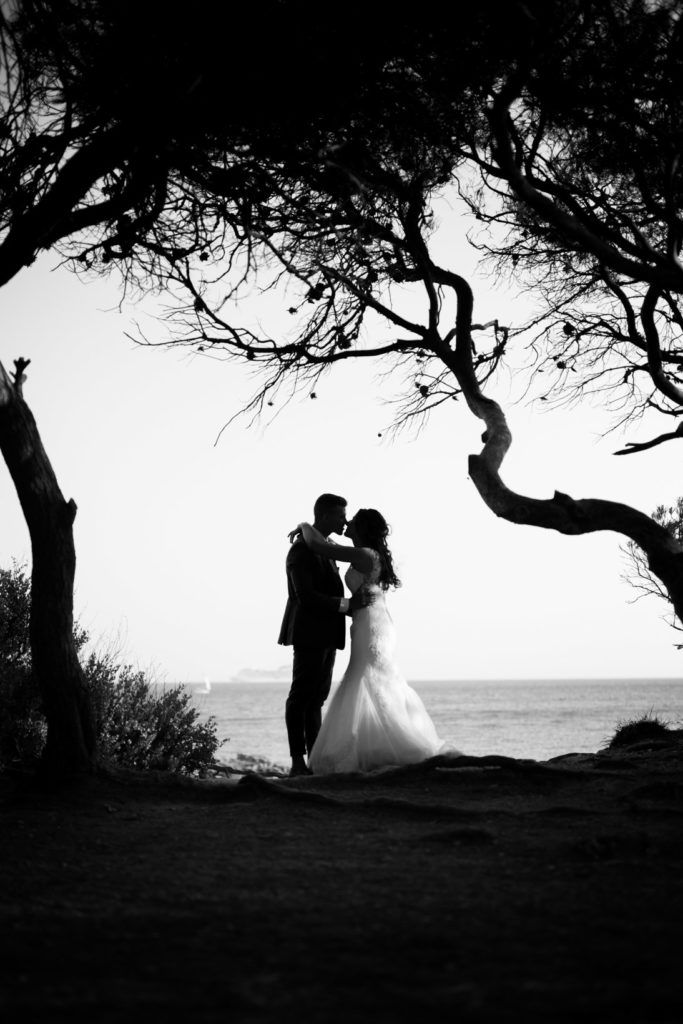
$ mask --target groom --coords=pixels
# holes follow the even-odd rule
[[[306,753],[310,753],[321,726],[321,709],[330,692],[336,650],[345,648],[345,617],[354,607],[343,594],[344,587],[335,561],[313,554],[299,535],[292,544],[286,559],[288,598],[278,642],[283,645],[293,645],[293,674],[291,688],[287,699],[285,716],[291,760],[290,776],[311,774],[305,760]],[[314,525],[326,538],[332,533],[343,534],[346,523],[346,500],[338,495],[324,493],[314,503]],[[360,607],[362,601],[360,597],[353,602]]]

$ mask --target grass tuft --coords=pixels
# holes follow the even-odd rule
[[[627,747],[646,740],[665,739],[669,734],[669,724],[650,712],[637,719],[618,723],[616,731],[608,744],[609,748],[620,747]]]

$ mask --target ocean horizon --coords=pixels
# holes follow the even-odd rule
[[[683,678],[599,677],[588,679],[538,677],[533,679],[410,680],[410,684],[420,694],[442,739],[467,754],[478,756],[492,754],[541,760],[569,753],[592,753],[606,746],[620,723],[652,713],[677,728],[683,724]],[[245,756],[263,759],[282,766],[289,763],[284,717],[284,704],[289,686],[289,680],[262,681],[252,677],[250,681],[188,682],[181,684],[190,691],[203,719],[214,715],[221,744],[216,758],[226,764]]]

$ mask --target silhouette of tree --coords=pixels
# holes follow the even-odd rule
[[[681,167],[683,102],[678,84],[683,67],[683,6],[678,2],[648,3],[637,0],[615,0],[609,3],[568,5],[555,33],[542,39],[531,60],[521,60],[497,91],[488,110],[490,133],[485,145],[473,146],[473,156],[487,186],[482,202],[473,190],[469,200],[476,215],[494,229],[491,240],[482,244],[498,270],[522,277],[546,305],[536,338],[537,370],[545,372],[544,398],[565,403],[594,391],[626,421],[651,408],[667,416],[680,417],[683,391],[680,386],[683,270],[679,255],[683,238]],[[645,446],[682,435],[670,430]],[[630,443],[619,455],[642,450],[642,443]]]
[[[644,407],[679,416],[683,392],[679,387],[682,271],[679,158],[681,147],[681,4],[622,0],[564,3],[513,5],[515,24],[495,25],[487,3],[455,43],[432,33],[407,60],[393,62],[394,92],[385,91],[365,120],[362,114],[296,168],[262,161],[242,166],[263,181],[264,202],[255,194],[233,237],[229,270],[179,261],[167,269],[169,281],[185,289],[190,298],[176,316],[174,343],[248,359],[265,373],[250,408],[257,413],[285,387],[312,389],[321,373],[346,358],[382,358],[409,369],[409,391],[402,409],[402,422],[461,395],[485,427],[483,451],[469,458],[470,475],[487,505],[502,518],[571,534],[611,530],[626,536],[642,550],[650,570],[663,584],[679,617],[683,612],[683,547],[656,519],[626,505],[599,499],[575,500],[560,492],[545,501],[514,493],[499,475],[511,438],[503,409],[482,390],[513,339],[533,330],[539,355],[556,370],[553,392],[563,401],[597,388],[633,416]],[[516,273],[546,304],[533,324],[503,325],[490,313],[475,323],[471,283],[455,269],[437,264],[429,248],[435,197],[453,183],[490,236],[478,243],[498,266]],[[300,321],[289,339],[275,338],[244,325],[239,316],[240,286],[254,278],[273,291],[285,278],[300,285],[289,312]],[[625,448],[634,452],[683,434],[683,427]],[[423,315],[410,314],[416,293],[424,297]],[[378,319],[390,336],[376,342]]]

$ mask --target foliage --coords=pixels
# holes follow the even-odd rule
[[[649,712],[640,718],[619,724],[609,744],[609,748],[630,746],[642,741],[651,740],[666,739],[670,734],[669,725],[656,716]]]
[[[392,55],[360,101],[346,109],[347,123],[322,116],[319,145],[301,145],[295,152],[248,146],[240,152],[238,176],[246,189],[238,203],[220,193],[220,166],[211,154],[196,181],[195,199],[205,221],[221,222],[229,228],[218,247],[209,241],[200,263],[156,249],[154,270],[187,293],[173,340],[213,354],[220,350],[263,366],[267,374],[253,407],[273,404],[282,381],[305,390],[314,388],[317,376],[341,359],[375,356],[412,368],[402,414],[411,417],[457,396],[460,388],[436,351],[427,328],[456,314],[447,301],[448,279],[429,252],[435,201],[446,189],[457,190],[484,231],[476,241],[495,269],[532,289],[540,310],[531,323],[502,330],[489,310],[483,320],[496,331],[474,360],[483,383],[513,336],[530,334],[544,400],[563,402],[591,390],[625,419],[646,409],[677,416],[683,401],[677,374],[683,363],[680,248],[683,241],[681,160],[683,101],[678,84],[683,62],[683,26],[679,3],[629,0],[555,2],[496,5],[483,1],[474,11],[460,12],[457,38],[428,31],[421,12],[411,21],[412,43],[397,35],[387,40]],[[287,340],[256,331],[242,319],[241,287],[248,278],[268,289],[284,277],[294,289],[292,332]],[[401,316],[406,294],[425,297],[423,318]],[[373,346],[363,336],[378,332],[377,313],[390,339]]]
[[[372,300],[372,281],[416,279],[412,255],[400,239],[402,214],[421,220],[425,193],[450,181],[453,168],[463,161],[462,140],[485,122],[486,85],[502,74],[528,33],[521,3],[503,7],[489,1],[459,12],[459,33],[445,39],[430,26],[443,10],[437,2],[404,19],[384,0],[369,6],[350,0],[333,32],[299,0],[263,0],[231,10],[228,24],[217,5],[200,2],[191,19],[170,19],[161,0],[140,6],[129,0],[23,0],[0,24],[7,73],[0,94],[0,285],[43,249],[57,246],[82,272],[120,269],[127,282],[143,286],[187,286],[195,265],[220,278],[231,292],[245,272],[272,258],[302,285],[312,319],[304,333],[310,351],[285,361],[293,371],[332,352],[354,348]],[[261,358],[249,330],[227,331],[242,359]],[[258,39],[258,54],[238,41],[225,62],[226,35],[233,40]],[[205,300],[190,288],[190,312],[203,313]],[[412,346],[398,346],[398,355],[420,348],[420,335]],[[140,97],[154,98],[153,117]]]
[[[37,686],[29,668],[16,666],[5,660],[4,649],[0,649],[0,767],[29,764],[38,760],[45,744],[47,733],[46,723],[41,708],[41,699]]]
[[[447,187],[457,190],[479,222],[494,230],[478,241],[497,266],[533,287],[542,305],[533,342],[547,386],[543,398],[557,401],[596,389],[627,416],[648,407],[677,416],[683,396],[678,384],[681,349],[681,185],[683,22],[676,0],[530,0],[502,5],[489,0],[459,8],[457,34],[435,31],[444,5],[428,3],[398,19],[390,4],[349,2],[334,31],[296,0],[265,0],[230,11],[229,24],[215,5],[200,2],[192,19],[169,19],[160,0],[141,6],[128,0],[23,0],[0,24],[8,73],[3,85],[0,142],[0,284],[41,249],[57,245],[81,271],[120,269],[127,282],[168,288],[182,305],[172,340],[262,364],[267,373],[253,408],[273,403],[282,381],[311,390],[317,376],[340,359],[374,356],[410,369],[401,415],[411,418],[459,395],[464,387],[438,349],[432,329],[466,312],[447,299],[453,276],[436,265],[428,250],[436,197]],[[283,277],[298,285],[291,336],[274,338],[240,320],[242,286],[255,279],[265,288]],[[504,328],[486,311],[487,341],[477,349],[474,365],[480,385],[488,379],[512,338],[530,324]],[[401,316],[396,290],[426,298],[423,319]],[[363,334],[377,331],[378,314],[390,338],[368,345]],[[258,57],[239,41],[258,39]],[[153,118],[140,96],[156,98]],[[225,63],[225,36],[237,42]]]
[[[24,565],[13,560],[9,569],[0,567],[0,765],[35,761],[39,758],[45,743],[47,730],[45,719],[42,713],[40,694],[31,670],[30,623],[31,595],[31,583]],[[73,637],[76,650],[80,651],[88,639],[87,633],[76,622]]]
[[[96,720],[99,752],[103,758],[137,769],[150,768],[188,773],[197,772],[212,762],[219,745],[216,721],[212,715],[205,721],[200,721],[200,712],[193,703],[191,694],[180,685],[171,687],[155,686],[145,673],[130,666],[118,664],[112,656],[91,654],[83,667],[91,690]]]
[[[8,669],[26,670],[30,664],[30,641],[29,636],[30,614],[30,601],[31,585],[24,566],[14,561],[9,569],[0,569],[0,663]]]
[[[137,769],[154,768],[184,773],[197,772],[212,761],[219,746],[216,722],[212,716],[203,722],[189,692],[181,686],[168,687],[158,686],[143,672],[119,663],[113,653],[93,653],[84,660],[83,667],[94,710],[99,752],[103,759]],[[46,727],[37,683],[31,671],[29,625],[31,585],[24,566],[14,562],[10,569],[0,568],[0,765],[22,764],[39,759],[46,739]],[[76,623],[73,640],[79,651],[87,641],[87,633]]]
[[[683,275],[679,257],[683,240],[681,167],[683,98],[677,84],[683,69],[683,27],[680,2],[647,3],[642,0],[611,0],[607,3],[567,4],[551,29],[546,25],[492,101],[489,119],[495,154],[487,141],[474,154],[487,188],[470,199],[477,216],[494,229],[490,241],[482,243],[498,273],[522,277],[540,301],[534,343],[538,371],[544,372],[543,398],[560,403],[592,391],[623,420],[651,409],[678,416],[683,402],[680,384]]]
[[[350,0],[331,34],[327,22],[296,0],[267,0],[229,7],[198,0],[191,17],[172,17],[164,0],[149,0],[143,6],[133,0],[22,0],[0,16],[0,48],[6,71],[0,87],[0,284],[33,258],[39,250],[63,243],[82,268],[98,270],[124,263],[129,280],[136,280],[139,270],[155,272],[157,256],[176,260],[205,253],[207,245],[224,252],[225,225],[236,216],[244,228],[253,196],[265,197],[266,180],[254,181],[241,165],[259,152],[269,159],[299,163],[298,153],[318,150],[327,132],[348,124],[393,50],[411,35],[400,19],[386,17],[391,7],[382,1],[370,10],[358,0]],[[211,211],[198,204],[198,192],[216,198]]]
[[[636,543],[630,541],[621,548],[627,559],[627,571],[622,578],[639,593],[635,600],[645,596],[654,596],[665,602],[668,609],[667,621],[676,631],[683,631],[683,627],[674,610],[670,595],[650,567],[646,555]],[[683,546],[683,497],[679,497],[674,505],[668,507],[661,505],[656,508],[652,514],[652,519],[666,530],[677,543]],[[679,649],[683,649],[683,643],[674,645]]]
[[[59,246],[78,270],[120,270],[127,282],[164,288],[181,303],[171,341],[261,364],[266,372],[252,408],[274,404],[282,382],[311,391],[318,376],[342,358],[375,357],[408,369],[399,423],[468,392],[437,341],[451,348],[456,318],[478,334],[473,368],[481,386],[495,370],[511,339],[532,325],[501,326],[492,310],[474,325],[463,290],[454,302],[455,273],[437,266],[427,244],[434,224],[434,201],[447,187],[458,191],[478,221],[494,231],[477,242],[496,263],[533,288],[542,305],[534,342],[549,401],[597,390],[627,416],[646,407],[678,415],[682,276],[678,255],[681,244],[681,73],[683,19],[674,0],[530,0],[502,5],[489,0],[459,8],[457,34],[435,31],[443,5],[427,3],[399,20],[390,4],[349,2],[333,33],[303,4],[289,0],[265,0],[233,10],[226,25],[214,5],[201,2],[192,19],[169,19],[160,0],[141,6],[129,0],[22,0],[16,17],[1,20],[8,71],[3,97],[0,190],[0,284],[44,247]],[[286,279],[294,285],[292,332],[277,338],[241,320],[243,289],[255,280],[264,289]],[[401,315],[406,294],[425,298],[423,317]],[[224,62],[226,32],[231,40],[259,39],[257,60],[251,46],[235,45]],[[152,119],[140,96],[159,97]],[[389,337],[368,345],[379,326]],[[130,59],[120,65],[123,40]]]
[[[10,569],[0,568],[0,661],[4,665],[26,670],[30,670],[31,656],[30,631],[31,596],[31,584],[25,565],[13,560]],[[78,653],[88,641],[88,633],[76,622],[73,631],[74,646]]]

